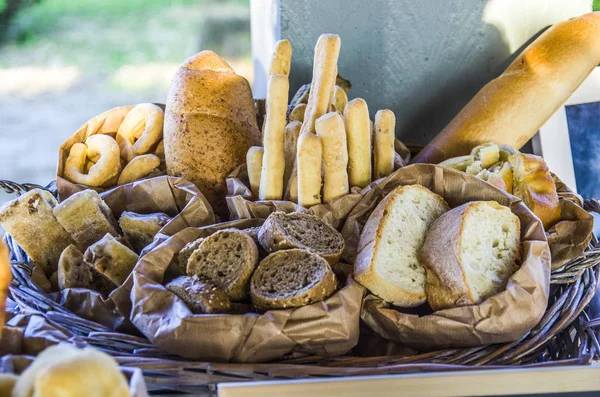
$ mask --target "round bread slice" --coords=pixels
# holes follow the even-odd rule
[[[429,305],[435,310],[460,306],[478,304],[505,289],[509,279],[518,268],[520,256],[520,220],[508,207],[502,206],[494,201],[479,201],[465,204],[455,208],[438,218],[433,224],[427,235],[420,254],[421,261],[427,272],[426,294]]]
[[[187,266],[189,259],[194,251],[198,249],[205,238],[199,238],[185,245],[180,251],[178,255],[178,265],[181,275],[187,275]]]
[[[292,249],[279,251],[271,254],[260,263],[252,278],[250,292],[253,305],[258,311],[264,311],[272,309],[284,309],[308,305],[325,299],[334,293],[336,289],[336,280],[329,263],[320,256],[303,249]]]
[[[222,290],[211,284],[201,281],[195,276],[181,276],[166,284],[166,288],[180,298],[188,307],[193,314],[210,314],[227,313],[231,311],[231,303],[228,295]]]
[[[253,239],[245,232],[235,229],[224,229],[213,234],[202,241],[199,248],[194,251],[188,260],[187,269],[187,275],[196,275],[199,279],[208,281],[225,291],[233,301],[239,301],[245,299],[248,295],[250,278],[258,262],[258,249]]]
[[[301,212],[286,213],[278,211],[269,215],[259,232],[258,238],[260,243],[265,250],[270,253],[277,251],[296,248],[305,249],[322,257],[330,264],[334,264],[338,262],[345,248],[345,243],[341,234],[334,228],[317,217],[313,215]]]

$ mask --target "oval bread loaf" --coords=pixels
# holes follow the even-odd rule
[[[260,263],[252,278],[251,285],[251,298],[254,306],[259,312],[274,309],[283,309],[303,306],[320,301],[327,298],[335,292],[336,286],[335,276],[329,264],[321,257],[306,250],[300,249],[290,249],[271,254]]]
[[[328,263],[333,264],[339,261],[345,247],[345,243],[341,234],[334,228],[313,215],[300,212],[294,212],[288,214],[278,211],[271,214],[260,229],[258,238],[260,243],[267,252],[273,252],[281,250],[296,248],[305,249],[326,259]]]
[[[427,272],[427,282],[426,293],[428,302],[433,310],[437,310],[459,306],[478,304],[505,289],[508,280],[517,269],[520,256],[520,220],[508,207],[502,206],[495,201],[467,203],[455,208],[438,218],[433,224],[427,235],[420,254],[421,261]]]

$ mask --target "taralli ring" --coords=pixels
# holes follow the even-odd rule
[[[128,113],[119,128],[116,137],[118,143],[121,150],[121,155],[127,162],[131,161],[134,157],[152,152],[162,138],[163,132],[164,112],[159,106],[149,103],[144,103],[136,106]]]
[[[120,151],[117,143],[111,136],[100,134],[90,136],[84,143],[77,143],[72,146],[66,161],[64,173],[65,178],[71,182],[81,184],[92,187],[101,187],[119,175],[121,170]],[[87,173],[84,172],[89,165],[88,161],[96,164],[91,165]]]
[[[161,161],[159,157],[153,154],[148,154],[135,157],[127,164],[121,173],[118,181],[118,185],[126,184],[140,179],[150,174],[154,169],[159,167]]]

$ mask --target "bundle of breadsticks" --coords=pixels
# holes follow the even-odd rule
[[[107,188],[132,182],[147,176],[157,169],[164,167],[163,123],[164,113],[162,108],[152,103],[143,103],[136,106],[119,107],[106,112],[90,120],[60,147],[59,175],[71,182],[94,188]]]
[[[306,207],[329,202],[349,193],[351,187],[365,187],[372,181],[391,174],[394,168],[395,116],[389,109],[376,112],[374,124],[370,119],[366,100],[358,98],[348,101],[347,91],[336,84],[341,41],[338,35],[324,34],[318,39],[315,49],[312,83],[305,103],[297,103],[287,118],[289,90],[289,79],[292,51],[291,43],[287,40],[280,40],[275,46],[270,66],[266,102],[266,113],[263,125],[263,147],[253,146],[247,153],[247,166],[249,181],[253,195],[260,200],[289,200]]]

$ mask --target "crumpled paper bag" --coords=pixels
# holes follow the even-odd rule
[[[241,229],[261,225],[263,220],[254,219],[228,222],[200,228],[188,228],[161,242],[139,260],[133,272],[133,280],[131,322],[155,345],[167,352],[191,359],[227,362],[261,362],[281,358],[288,355],[309,354],[332,356],[345,353],[355,346],[358,339],[360,310],[364,289],[350,278],[346,286],[324,301],[298,308],[283,310],[274,310],[263,314],[251,313],[244,314],[194,315],[178,297],[166,289],[163,285],[178,274],[177,255],[186,244],[200,237],[208,236],[218,230],[233,227]]]
[[[369,185],[363,192],[363,197],[350,213],[342,230],[348,248],[345,253],[345,260],[353,264],[361,231],[371,213],[382,199],[397,186],[419,184],[442,196],[452,208],[471,201],[484,200],[494,200],[510,208],[521,220],[522,255],[522,266],[509,280],[506,290],[477,305],[442,310],[424,315],[414,314],[415,310],[396,309],[371,293],[364,299],[361,317],[368,326],[386,339],[420,350],[431,350],[452,347],[467,347],[515,341],[521,338],[537,324],[545,312],[548,302],[550,278],[550,249],[541,223],[522,201],[473,176],[460,171],[429,164],[416,164],[401,169],[384,179]]]

